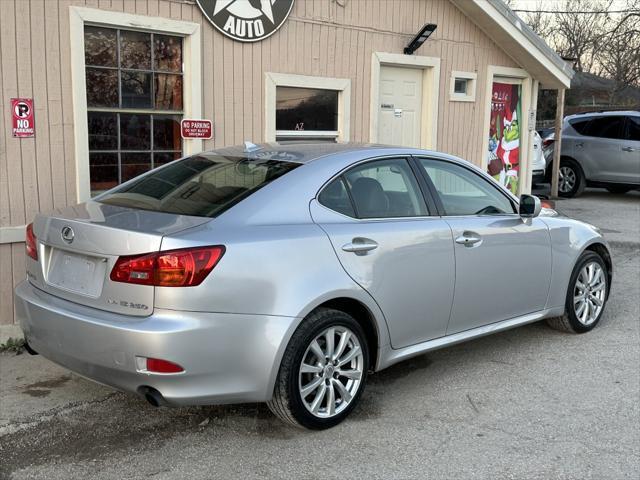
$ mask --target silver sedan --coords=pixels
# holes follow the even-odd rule
[[[16,310],[30,350],[97,382],[138,394],[156,406],[266,401],[275,415],[294,425],[321,430],[344,420],[362,395],[368,374],[424,352],[543,319],[555,328],[580,334],[597,326],[607,302],[612,272],[609,248],[596,227],[560,216],[531,196],[514,197],[481,170],[453,156],[423,150],[351,144],[279,145],[249,145],[185,157],[134,179],[84,203],[38,217],[27,229],[27,280],[16,287]]]

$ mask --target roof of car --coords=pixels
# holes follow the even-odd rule
[[[355,143],[331,143],[327,142],[305,143],[292,142],[290,143],[282,142],[284,143],[267,143],[255,145],[248,150],[243,146],[235,146],[218,149],[205,153],[210,153],[225,156],[229,156],[269,160],[278,160],[299,163],[307,163],[318,158],[334,154],[353,151],[392,149],[395,148],[391,146],[377,144]],[[395,147],[396,148],[405,150],[403,147]]]
[[[571,119],[590,116],[616,116],[625,115],[640,116],[640,111],[636,110],[619,111],[613,110],[611,111],[591,111],[573,114],[566,117],[566,119]]]

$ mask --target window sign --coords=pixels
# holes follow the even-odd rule
[[[178,36],[91,26],[85,26],[85,45],[86,85],[88,116],[90,180],[92,194],[96,194],[158,166],[182,156],[182,144],[180,123],[183,111],[183,38]]]
[[[302,88],[294,87],[276,87],[276,131],[277,137],[283,138],[287,137],[310,138],[326,137],[333,141],[338,135],[338,91],[334,90]]]

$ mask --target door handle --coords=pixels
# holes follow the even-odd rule
[[[342,250],[346,252],[354,253],[357,255],[362,255],[377,248],[378,246],[377,242],[367,238],[355,237],[357,238],[353,238],[352,242],[346,244],[342,246]]]
[[[463,245],[467,247],[470,247],[481,242],[481,238],[478,234],[471,232],[465,232],[460,236],[458,236],[455,240],[456,243]]]
[[[634,150],[634,148],[630,147],[626,146],[628,147],[621,147],[622,151],[629,152],[633,152]]]
[[[575,145],[575,147],[580,148],[581,148],[585,145],[584,144],[583,142],[576,142]]]

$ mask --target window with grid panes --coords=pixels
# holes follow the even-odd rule
[[[180,123],[183,112],[183,38],[179,36],[86,25],[84,32],[89,144],[90,182],[92,196],[160,165],[178,158],[182,155],[182,141],[180,133]]]

